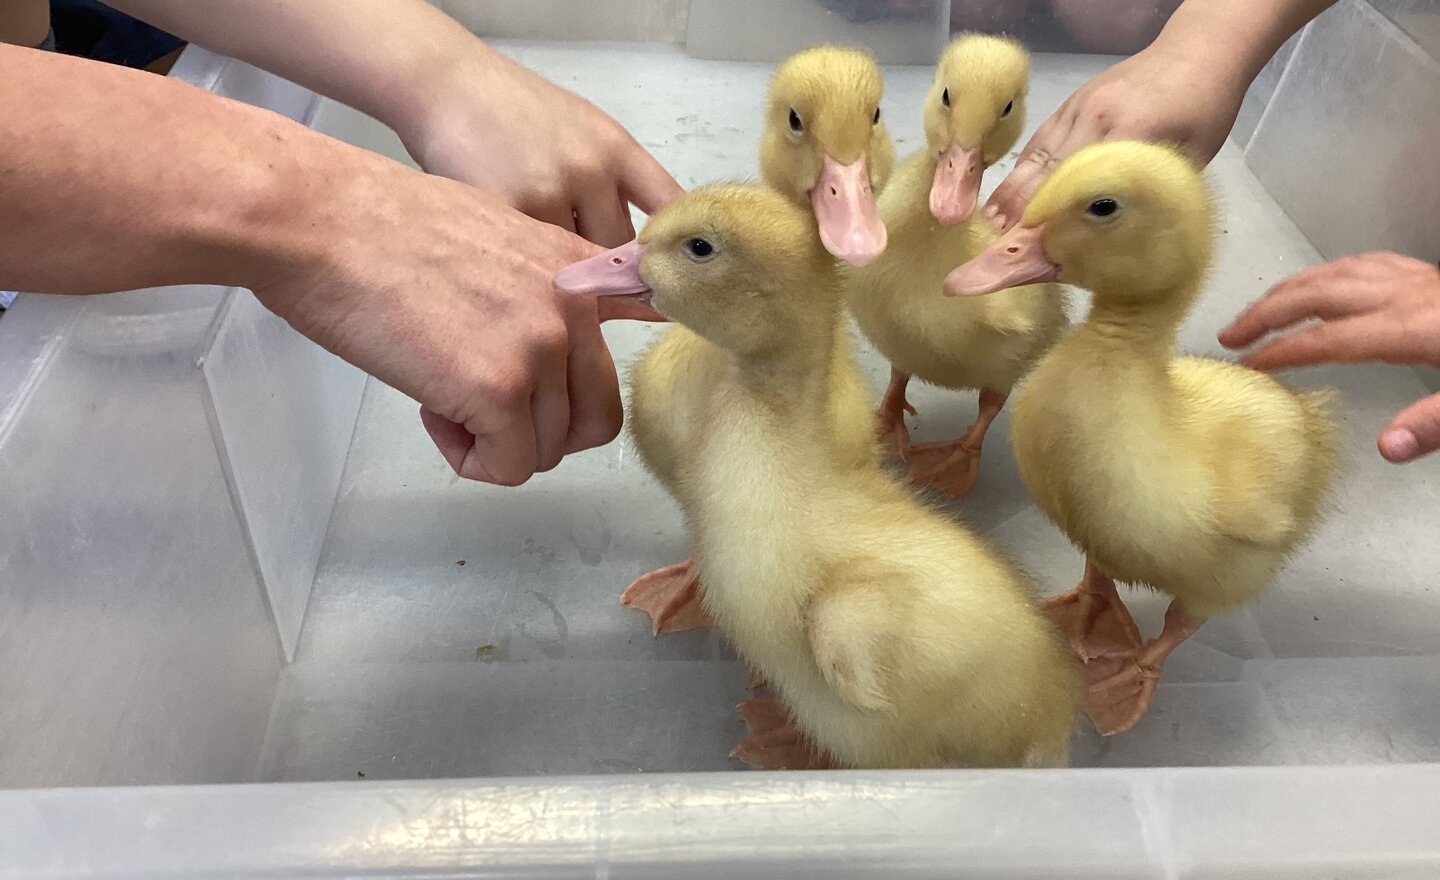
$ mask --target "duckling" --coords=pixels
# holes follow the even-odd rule
[[[847,303],[864,335],[892,364],[891,379],[878,413],[878,433],[896,457],[913,462],[912,478],[956,498],[965,496],[976,482],[982,445],[991,423],[1001,411],[1013,386],[1068,326],[1063,295],[1049,285],[1018,289],[987,300],[952,300],[939,295],[946,274],[994,238],[985,220],[973,216],[984,170],[1005,155],[1023,131],[1030,58],[1019,43],[1003,38],[966,33],[952,42],[942,57],[924,111],[927,148],[906,159],[879,198],[881,215],[890,232],[890,246],[881,257],[853,274],[847,289]],[[915,413],[905,397],[911,375],[944,388],[979,390],[977,420],[959,440],[911,446],[904,413]]]
[[[854,266],[867,265],[886,249],[887,233],[874,197],[893,173],[894,149],[882,118],[880,104],[884,88],[883,74],[871,55],[862,50],[822,45],[799,52],[778,65],[770,83],[760,153],[761,174],[764,182],[795,202],[812,206],[822,245],[836,257]]]
[[[1085,148],[1071,157],[1041,186],[1018,225],[946,279],[947,294],[978,294],[1054,278],[1094,291],[1089,319],[1042,358],[1018,398],[1013,425],[1013,445],[1021,478],[1038,505],[1088,557],[1084,577],[1075,589],[1053,601],[1050,608],[1088,668],[1087,709],[1103,734],[1127,731],[1146,713],[1167,656],[1208,618],[1253,600],[1316,527],[1336,471],[1334,428],[1327,412],[1328,392],[1299,393],[1267,375],[1230,363],[1175,354],[1177,328],[1201,290],[1213,252],[1213,211],[1210,195],[1199,173],[1172,148],[1129,142],[1109,142]],[[1152,587],[1172,596],[1161,635],[1144,645],[1115,589],[1115,581]]]
[[[759,163],[765,183],[814,215],[813,233],[833,256],[859,266],[875,258],[886,246],[886,233],[873,195],[893,171],[893,148],[880,114],[884,75],[871,56],[860,50],[826,46],[805,50],[782,62],[774,72],[767,99]],[[688,408],[673,397],[675,389],[703,384],[697,380],[725,368],[725,359],[684,326],[672,327],[631,369],[631,428],[641,459],[676,498],[676,457],[689,441],[686,427],[676,416]],[[877,459],[880,450],[869,424],[870,401],[867,386],[852,355],[853,341],[848,322],[836,319],[837,356],[830,375],[831,430],[859,464]],[[692,559],[641,576],[622,593],[622,605],[649,613],[656,635],[707,626]],[[668,379],[677,373],[697,378],[695,383],[671,386]]]
[[[747,701],[740,709],[752,732],[736,751],[741,758],[763,767],[1055,766],[1064,764],[1077,712],[1080,670],[1016,571],[970,531],[932,510],[885,474],[878,460],[859,465],[826,428],[832,416],[829,386],[843,301],[837,264],[820,244],[807,211],[764,186],[726,185],[701,188],[672,202],[651,219],[635,247],[620,255],[602,254],[571,268],[569,289],[630,295],[649,290],[655,308],[723,353],[724,368],[703,376],[676,372],[665,377],[687,433],[678,461],[679,492],[692,525],[705,607],[744,659],[769,680],[780,701]]]

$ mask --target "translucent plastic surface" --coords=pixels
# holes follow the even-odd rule
[[[282,678],[261,773],[264,780],[501,775],[726,769],[728,749],[741,735],[730,709],[744,694],[744,672],[711,632],[651,639],[645,618],[618,606],[618,592],[631,578],[687,554],[675,508],[622,444],[583,454],[516,491],[459,483],[433,451],[407,399],[372,382],[361,416],[296,663]],[[1296,376],[1301,383],[1340,386],[1350,467],[1330,524],[1258,604],[1211,622],[1173,657],[1152,716],[1127,736],[1103,740],[1086,731],[1075,742],[1075,762],[1093,766],[1230,765],[1440,761],[1440,594],[1432,581],[1440,553],[1433,545],[1440,475],[1433,466],[1396,470],[1373,454],[1373,433],[1388,415],[1423,392],[1413,374],[1400,369],[1362,367]],[[756,117],[769,71],[766,65],[697,61],[667,48],[510,46],[515,57],[591,97],[616,116],[687,185],[753,173]],[[1221,258],[1206,295],[1183,331],[1187,349],[1219,353],[1213,333],[1265,287],[1318,258],[1247,170],[1237,150],[1225,150],[1211,172],[1222,199]],[[989,447],[978,487],[955,511],[1017,558],[1052,592],[1069,587],[1081,574],[1081,557],[1029,502],[1004,442]],[[887,70],[886,114],[903,153],[919,144],[918,110],[930,77],[924,68]],[[1032,126],[1106,61],[1082,56],[1040,56],[1036,62]],[[913,398],[922,413],[917,438],[956,436],[974,415],[974,397],[920,387]],[[658,331],[651,326],[616,324],[605,329],[621,367]],[[1157,626],[1162,598],[1137,592],[1131,599],[1144,625]],[[888,372],[883,360],[866,351],[862,363],[878,392]]]
[[[531,880],[697,880],[701,878],[971,880],[1429,880],[1440,874],[1440,767],[1336,768],[1191,771],[1030,771],[653,776],[642,779],[575,779],[255,786],[212,788],[0,793],[0,877],[4,880],[119,880],[123,878],[527,878]]]
[[[638,573],[683,558],[687,548],[676,511],[623,443],[582,454],[517,491],[458,482],[424,436],[412,401],[371,381],[347,449],[345,397],[358,383],[334,364],[327,387],[293,388],[312,353],[247,300],[220,311],[222,291],[187,289],[90,300],[26,297],[0,323],[0,366],[25,378],[0,394],[0,785],[237,782],[258,779],[271,785],[176,789],[0,791],[0,878],[243,877],[681,877],[1240,878],[1440,877],[1440,597],[1439,472],[1430,462],[1397,470],[1373,454],[1374,430],[1424,388],[1411,371],[1373,366],[1311,371],[1295,381],[1339,388],[1348,468],[1329,524],[1257,604],[1211,622],[1173,656],[1151,716],[1125,737],[1076,736],[1078,766],[1138,769],[768,776],[743,772],[728,759],[745,672],[711,632],[652,639],[644,617],[618,607],[618,591]],[[506,51],[613,112],[685,185],[751,174],[767,65],[696,60],[673,48],[526,44]],[[1217,354],[1214,334],[1246,300],[1319,256],[1230,147],[1211,166],[1222,204],[1220,263],[1181,337],[1186,349]],[[1080,576],[1081,558],[1028,502],[1005,443],[990,445],[977,489],[955,511],[1057,593]],[[371,121],[273,80],[220,65],[196,81],[278,107],[335,135],[399,156],[396,139]],[[280,637],[302,601],[268,590],[267,564],[312,558],[317,531],[284,542],[283,516],[326,533],[293,664],[280,669]],[[1037,56],[1031,128],[1107,61],[1084,55]],[[890,68],[885,112],[902,153],[916,149],[928,69]],[[916,387],[919,441],[955,436],[974,416],[972,397]],[[657,329],[620,323],[605,330],[622,369]],[[1162,600],[1132,595],[1142,625],[1154,630]],[[339,449],[347,456],[338,498],[324,495]],[[888,368],[868,350],[861,363],[878,392]],[[275,488],[298,473],[306,486],[288,498]],[[281,426],[292,442],[255,433]],[[986,176],[993,187],[1014,157]]]

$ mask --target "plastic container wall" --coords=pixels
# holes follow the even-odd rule
[[[315,346],[259,305],[247,291],[194,286],[95,298],[22,296],[0,326],[0,519],[0,706],[0,786],[245,781],[254,775],[281,664],[298,637],[364,386],[364,375]],[[228,59],[191,49],[173,75],[307,122],[319,104],[314,94]]]
[[[21,382],[0,430],[0,697],[0,786],[113,785],[144,781],[236,781],[251,778],[265,730],[264,720],[281,660],[276,634],[212,436],[204,383],[196,362],[224,292],[193,287],[96,298],[23,296],[0,322],[0,370]],[[42,340],[33,356],[17,361],[11,353]]]
[[[1255,119],[1253,137],[1237,131],[1246,148],[1246,161],[1266,188],[1322,253],[1329,257],[1386,248],[1431,261],[1440,260],[1440,174],[1435,173],[1440,117],[1440,3],[1344,0],[1312,22],[1293,43],[1293,51],[1278,57],[1248,98],[1243,118]]]
[[[950,34],[964,30],[1012,34],[1039,52],[1126,53],[1138,51],[1157,34],[1180,0],[497,0],[431,0],[474,31],[492,38],[649,41],[683,44],[697,58],[774,61],[797,49],[820,42],[865,44],[882,62],[894,64],[929,64]]]

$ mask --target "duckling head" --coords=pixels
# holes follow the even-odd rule
[[[1006,38],[971,33],[958,36],[944,52],[926,100],[924,122],[928,148],[939,156],[930,196],[931,213],[946,226],[961,223],[972,214],[977,203],[983,172],[1013,148],[1023,130],[1030,71],[1029,55],[1016,41]]]
[[[1131,141],[1111,141],[1089,146],[1072,155],[1043,183],[1025,211],[1022,222],[946,277],[945,290],[948,295],[981,294],[1015,286],[1056,280],[1093,290],[1097,301],[1153,302],[1193,297],[1209,265],[1213,247],[1213,205],[1202,176],[1186,157],[1170,147]]]
[[[883,75],[874,60],[862,50],[825,46],[800,52],[778,65],[770,84],[760,155],[761,172],[766,183],[796,202],[811,204],[825,248],[833,255],[857,267],[869,263],[884,250],[888,238],[874,195],[893,171],[893,147],[881,117],[880,104],[884,86]]]
[[[839,299],[834,260],[817,241],[809,212],[769,188],[742,184],[722,184],[698,188],[672,201],[654,215],[636,241],[567,267],[555,278],[558,289],[582,295],[642,297],[666,316],[716,344],[742,356],[761,356],[801,343],[811,330],[831,334]]]

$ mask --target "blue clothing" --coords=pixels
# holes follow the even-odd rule
[[[141,69],[185,44],[179,38],[148,25],[94,0],[50,0],[51,18],[55,40],[55,49],[62,53]]]

